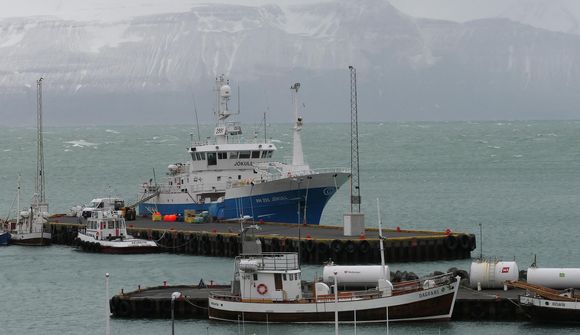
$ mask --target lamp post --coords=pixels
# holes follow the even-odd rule
[[[105,287],[106,291],[105,300],[105,308],[106,328],[106,335],[110,335],[111,334],[110,327],[110,321],[109,300],[109,273],[105,273]]]
[[[181,297],[181,292],[173,292],[171,296],[171,314],[172,326],[172,330],[171,334],[174,335],[174,310],[175,300]]]
[[[339,329],[338,310],[338,291],[337,276],[337,272],[334,272],[334,279],[335,307],[335,335],[338,335],[339,333]]]

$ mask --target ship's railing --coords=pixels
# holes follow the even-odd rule
[[[290,171],[285,172],[279,171],[273,173],[269,172],[266,165],[260,164],[256,166],[258,170],[263,172],[258,177],[239,180],[229,181],[227,183],[227,188],[232,188],[245,186],[251,184],[256,184],[264,182],[269,182],[289,178],[297,178],[328,173],[344,173],[351,174],[350,169],[346,168],[326,168],[302,170]],[[277,169],[274,165],[269,167]],[[270,164],[269,162],[264,164]],[[301,180],[296,182],[302,182]]]
[[[441,275],[426,277],[414,280],[401,282],[397,283],[393,283],[393,295],[397,295],[412,292],[446,285],[451,284],[454,280],[451,273],[447,273]]]
[[[427,277],[415,280],[398,283],[393,284],[393,295],[399,295],[437,287],[450,284],[455,280],[449,273],[437,276]],[[338,296],[338,301],[355,301],[373,299],[382,297],[381,290],[373,289],[358,291],[339,291]],[[317,302],[330,303],[335,301],[335,295],[333,293],[322,295],[304,294],[301,300],[285,301],[283,303],[313,303]],[[237,302],[242,300],[239,295],[235,295],[228,291],[209,292],[209,297],[218,300],[233,301]],[[251,298],[251,302],[272,302],[272,299]],[[433,281],[427,283],[425,281]]]
[[[161,193],[184,193],[181,188],[177,185],[159,184],[155,185],[151,185],[147,183],[143,183],[140,188],[139,194],[143,194],[146,196],[149,194],[153,194],[158,192]],[[207,188],[206,189],[205,184],[195,184],[189,185],[187,187],[188,192],[200,192],[206,190],[212,190]]]
[[[236,268],[241,260],[249,260],[254,261],[257,265],[257,270],[299,270],[299,263],[298,254],[293,252],[267,252],[260,254],[243,254],[236,257]]]

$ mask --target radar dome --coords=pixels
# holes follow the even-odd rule
[[[231,94],[231,87],[228,85],[222,85],[220,89],[220,96],[225,97],[229,97]]]

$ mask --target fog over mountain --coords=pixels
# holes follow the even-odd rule
[[[35,79],[45,76],[44,89],[45,120],[50,125],[99,124],[171,124],[192,123],[194,119],[194,96],[201,122],[211,122],[214,97],[212,90],[214,77],[223,72],[231,78],[234,93],[240,88],[241,118],[246,122],[258,122],[264,111],[271,122],[291,122],[290,84],[301,81],[301,99],[306,122],[348,122],[350,110],[349,64],[357,68],[360,119],[364,121],[395,120],[578,119],[577,107],[580,103],[580,37],[572,31],[558,32],[503,18],[480,19],[461,23],[408,16],[384,0],[267,3],[254,1],[232,4],[211,3],[199,4],[173,0],[160,12],[155,2],[133,0],[129,2],[105,2],[100,11],[76,10],[79,14],[63,9],[53,16],[49,9],[24,17],[25,10],[0,17],[0,125],[34,125],[35,101]],[[231,109],[237,109],[235,96]]]

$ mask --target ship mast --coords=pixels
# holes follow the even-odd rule
[[[292,94],[294,109],[294,117],[295,123],[293,129],[293,153],[292,162],[293,168],[308,169],[304,161],[304,158],[301,140],[300,132],[303,126],[303,119],[299,116],[298,111],[298,91],[300,87],[300,83],[296,83],[291,86]]]
[[[226,123],[225,121],[231,114],[228,109],[228,103],[230,99],[231,95],[231,87],[229,86],[229,82],[224,75],[220,75],[216,80],[216,89],[217,109],[216,113],[218,122],[214,132],[214,135],[216,139],[216,144],[223,144],[227,143],[227,135]]]
[[[42,113],[42,83],[43,77],[37,80],[37,170],[35,188],[35,194],[37,202],[43,204],[46,202],[45,195],[45,175],[44,166],[43,143],[43,136]]]

